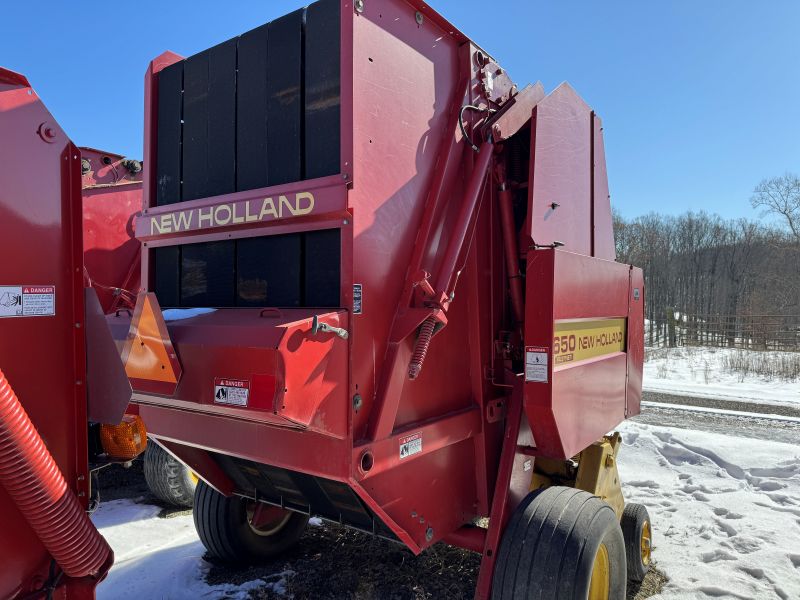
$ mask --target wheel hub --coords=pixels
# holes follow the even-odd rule
[[[283,509],[258,502],[249,501],[246,508],[247,522],[250,528],[256,535],[263,536],[270,536],[275,534],[283,528],[291,516],[291,512]]]
[[[608,552],[605,544],[601,544],[596,554],[593,566],[590,584],[589,592],[587,600],[608,600],[610,588],[610,562]]]
[[[652,535],[649,521],[645,521],[642,527],[642,531],[640,543],[641,555],[642,563],[646,566],[650,564],[651,558]]]

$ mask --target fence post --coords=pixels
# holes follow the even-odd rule
[[[668,307],[666,312],[667,322],[667,343],[668,347],[676,347],[676,333],[675,312],[674,308]]]

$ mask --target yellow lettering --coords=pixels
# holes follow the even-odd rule
[[[259,217],[256,215],[250,213],[250,203],[249,201],[245,203],[245,222],[250,222],[257,221]]]
[[[176,231],[186,230],[190,228],[191,224],[192,211],[182,211],[177,214],[177,222],[173,217],[173,222],[175,222],[175,227]]]
[[[214,211],[214,217],[215,225],[219,226],[223,226],[228,224],[231,220],[232,215],[231,206],[223,204],[216,207]],[[226,213],[223,219],[219,214],[223,212]]]
[[[207,213],[204,212],[204,209],[200,208],[198,210],[198,227],[209,226],[214,226],[214,211],[213,207],[209,207]]]
[[[265,216],[270,215],[274,218],[279,218],[278,214],[275,208],[272,198],[267,198],[263,200],[261,211],[258,218],[260,220],[264,220]]]
[[[173,225],[174,223],[172,214],[160,215],[160,222],[159,233],[171,233],[173,230]]]
[[[279,199],[279,217],[283,219],[284,213],[284,207],[285,205],[290,214],[294,215],[294,210],[288,200],[286,196],[280,194]]]
[[[232,204],[232,222],[235,224],[243,223],[245,218],[241,216],[237,216],[237,204]]]
[[[295,216],[304,215],[311,213],[314,207],[314,197],[312,193],[308,192],[301,192],[296,194],[295,201],[295,212],[293,213]],[[304,207],[301,206],[301,200],[307,200],[307,205]]]
[[[151,225],[151,230],[150,235],[155,235],[156,233],[160,234],[165,232],[164,231],[158,218],[152,216],[150,221]]]

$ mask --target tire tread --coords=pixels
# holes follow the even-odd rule
[[[179,507],[189,508],[193,506],[195,486],[191,479],[188,468],[177,460],[160,446],[154,442],[149,441],[146,448],[144,458],[144,474],[147,485],[152,494],[161,501]]]

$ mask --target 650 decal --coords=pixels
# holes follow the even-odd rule
[[[554,364],[556,365],[579,361],[625,351],[626,333],[626,318],[609,318],[586,321],[564,321],[556,323],[554,332],[553,345]]]

